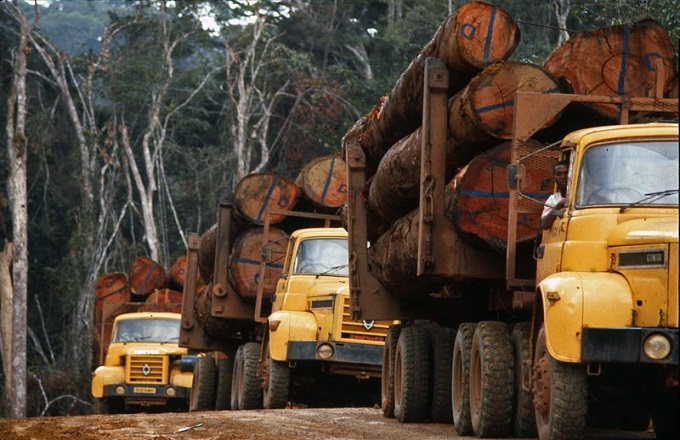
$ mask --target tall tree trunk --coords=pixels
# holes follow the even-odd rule
[[[0,355],[3,361],[4,385],[5,390],[11,390],[12,370],[12,336],[13,290],[11,275],[11,265],[13,257],[13,243],[5,241],[4,248],[0,253]],[[0,408],[9,408],[11,401],[10,392],[3,393],[3,399]]]
[[[25,134],[26,114],[26,78],[27,70],[26,59],[29,51],[28,44],[29,36],[32,31],[27,24],[26,17],[7,1],[6,6],[18,21],[21,27],[19,44],[14,54],[13,73],[9,96],[7,102],[7,118],[6,129],[9,166],[8,187],[12,220],[14,254],[12,261],[12,277],[14,296],[13,300],[12,317],[11,384],[7,391],[11,404],[8,409],[8,416],[16,418],[26,417],[27,405],[27,369],[26,354],[27,332],[27,276],[28,272],[27,195],[27,151],[28,141]],[[33,27],[38,23],[39,15],[37,15]]]

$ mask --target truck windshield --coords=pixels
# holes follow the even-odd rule
[[[112,338],[112,342],[155,342],[159,343],[170,342],[179,342],[180,320],[164,319],[134,319],[132,320],[125,320],[119,321],[114,331]]]
[[[579,174],[579,182],[577,188],[576,207],[611,205],[625,205],[632,204],[636,206],[657,205],[678,205],[679,174],[678,169],[678,141],[661,140],[617,143],[591,147],[585,152]]]
[[[310,239],[302,241],[299,245],[297,254],[295,260],[293,274],[320,274],[338,276],[348,276],[348,263],[349,261],[347,240],[341,238],[335,239],[326,238],[322,239]]]

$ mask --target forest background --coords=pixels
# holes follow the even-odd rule
[[[25,110],[23,149],[25,155],[26,213],[26,262],[23,298],[12,307],[24,307],[26,326],[25,352],[27,384],[24,390],[27,416],[91,413],[90,384],[94,289],[97,277],[104,272],[127,271],[135,257],[145,254],[166,267],[185,252],[188,232],[203,232],[214,223],[218,197],[249,172],[275,171],[294,179],[304,164],[315,157],[340,150],[341,136],[386,93],[447,15],[466,2],[462,0],[315,0],[218,1],[40,0],[0,0],[0,183],[0,256],[7,256],[18,232],[11,204],[16,141],[15,109],[18,102]],[[491,2],[507,10],[519,23],[522,39],[512,59],[540,65],[552,50],[578,32],[651,17],[668,29],[677,54],[680,35],[680,11],[674,0],[500,0]],[[13,87],[19,50],[26,55],[25,87],[16,98]],[[18,397],[2,385],[3,415],[11,414],[10,397]],[[2,341],[2,366],[8,362],[10,341]]]

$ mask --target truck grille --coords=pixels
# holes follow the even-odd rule
[[[383,344],[389,327],[393,321],[368,321],[354,320],[350,319],[350,298],[345,296],[343,306],[343,313],[341,338],[355,341],[359,340],[369,342],[377,342]]]
[[[128,383],[165,384],[168,380],[168,368],[169,360],[168,356],[146,355],[128,355],[126,361],[126,378]]]

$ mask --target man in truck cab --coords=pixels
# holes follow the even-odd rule
[[[564,206],[566,202],[566,194],[568,178],[569,162],[566,160],[562,160],[555,164],[553,171],[553,178],[557,185],[558,191],[550,196],[546,202],[541,217],[541,228],[544,230],[550,229],[556,217],[562,217]]]

